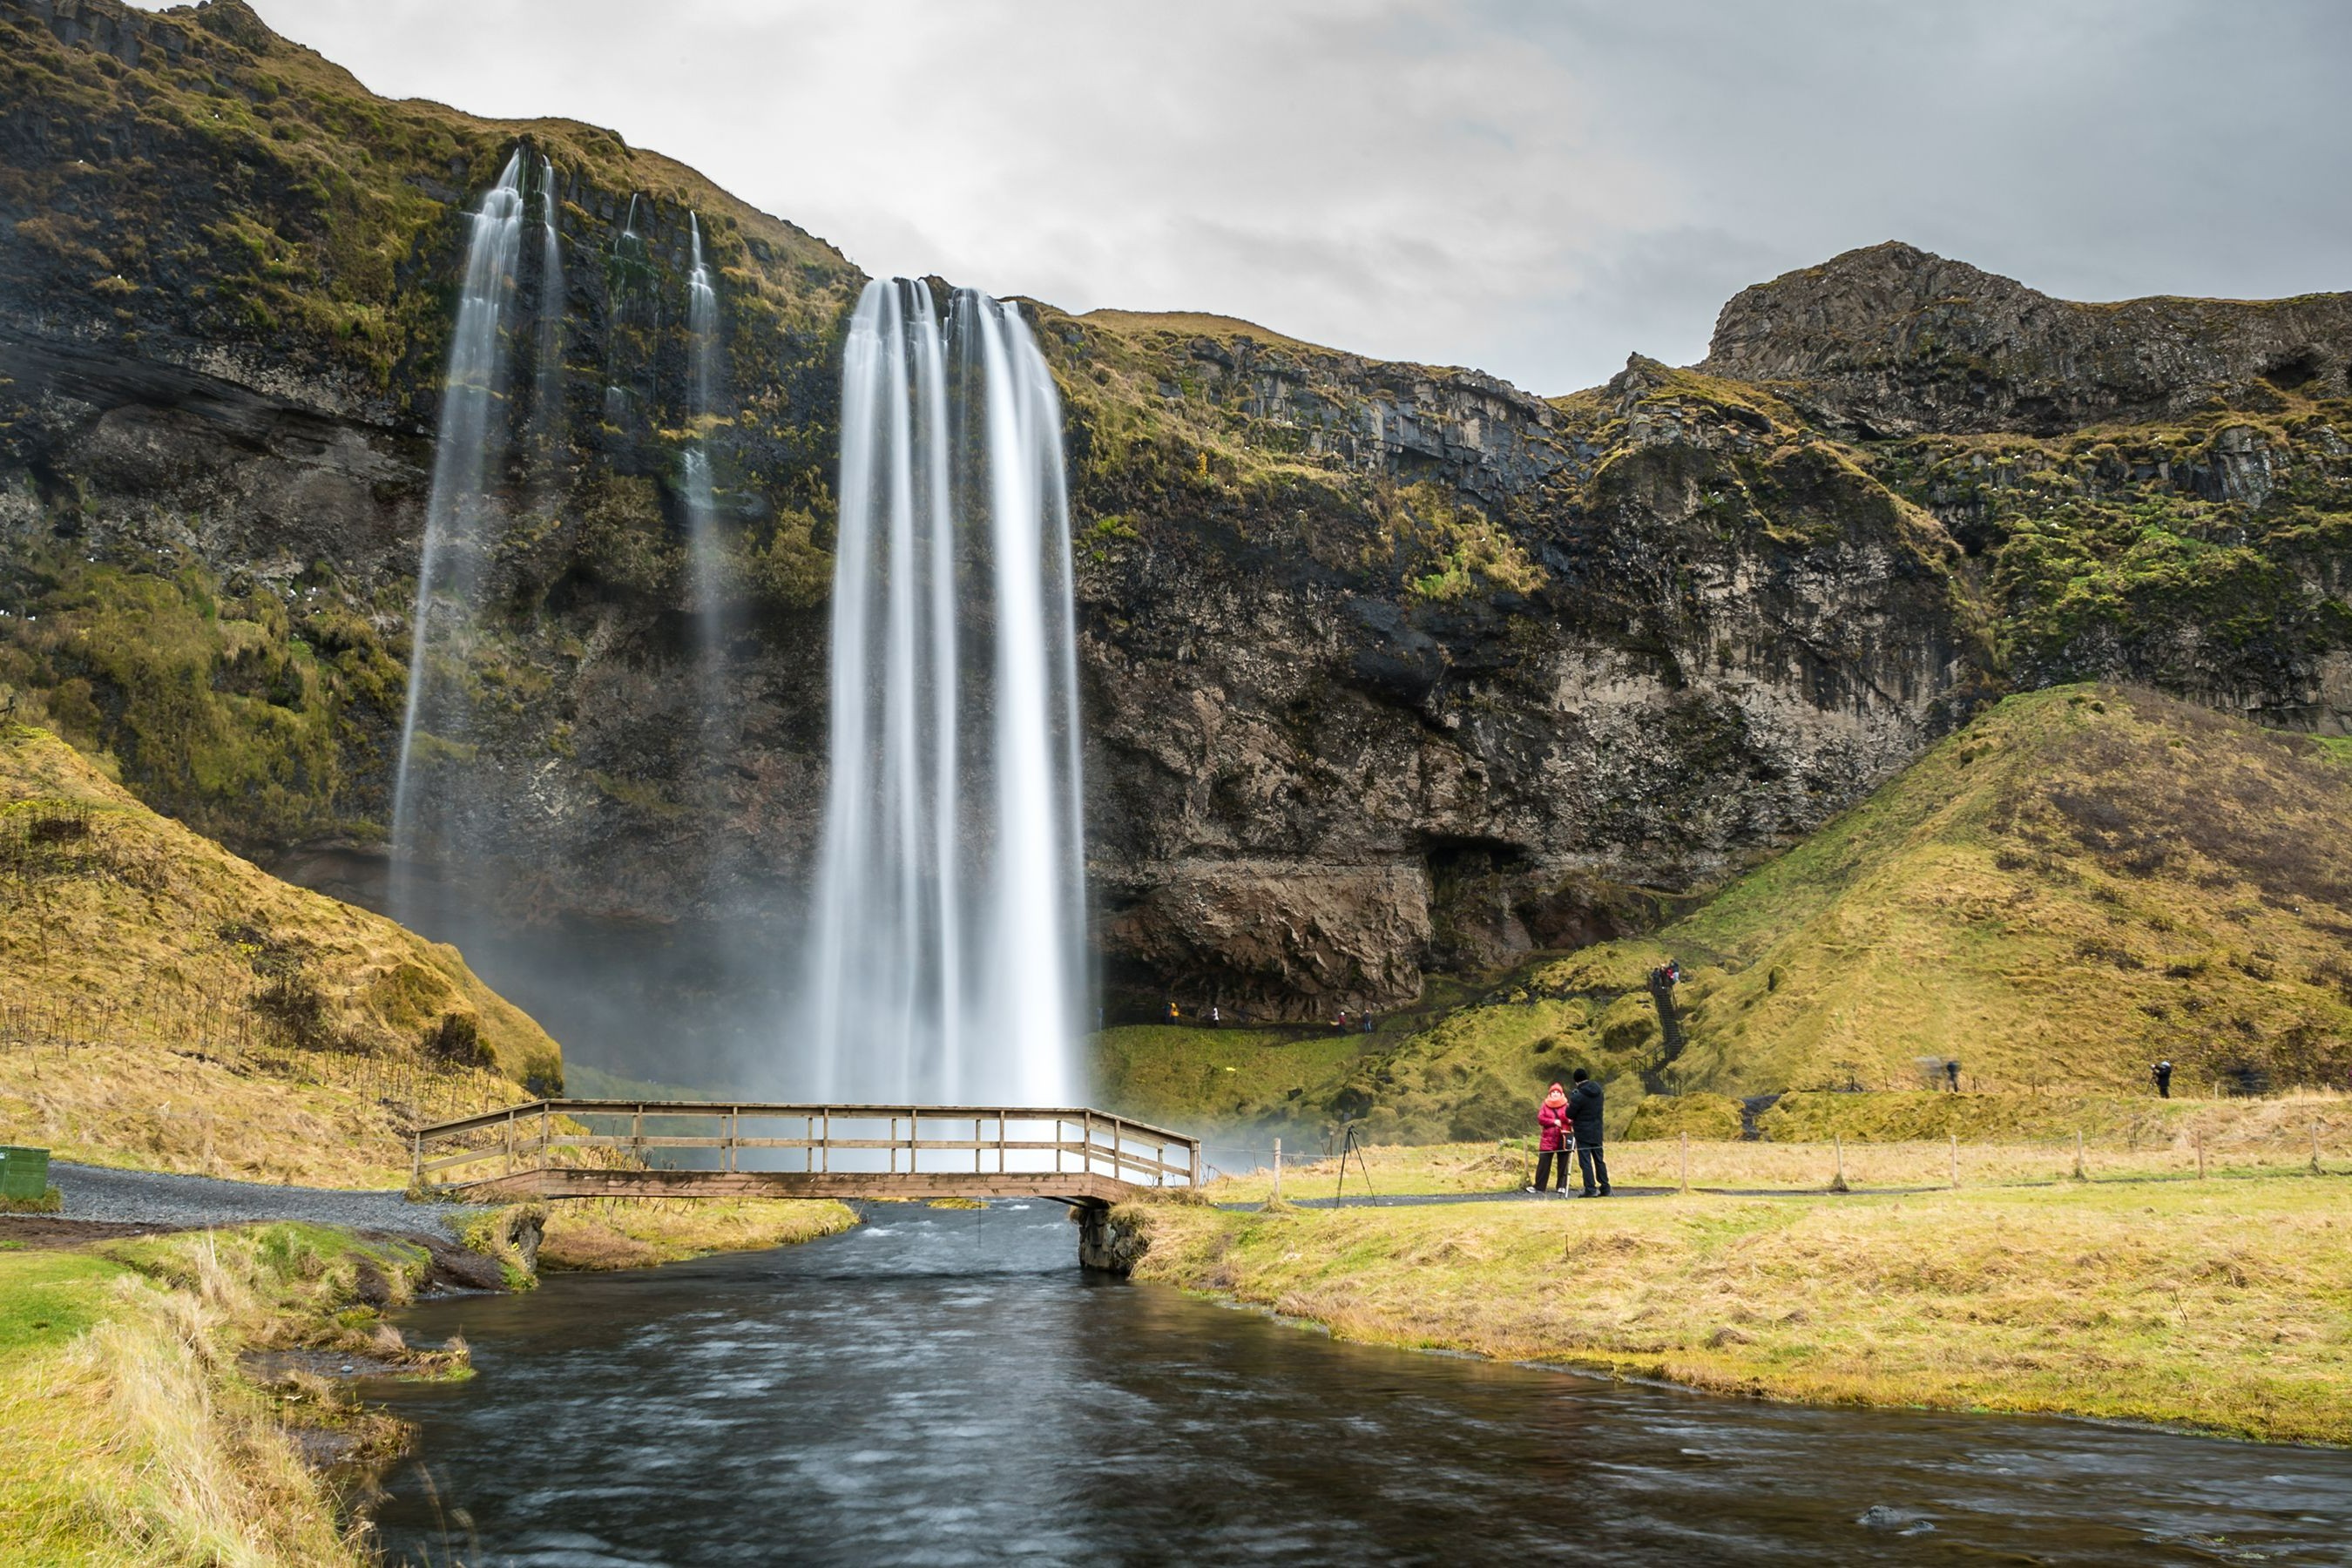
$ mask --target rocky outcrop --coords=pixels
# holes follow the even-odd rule
[[[1790,393],[1834,430],[1863,438],[1925,433],[2017,431],[2046,436],[2102,423],[2137,423],[2179,417],[2262,385],[2340,397],[2352,388],[2352,294],[2322,294],[2263,302],[2157,298],[2095,305],[2056,300],[2018,282],[1895,242],[1864,248],[1741,290],[1721,311],[1703,369],[1717,374],[1793,384]]]

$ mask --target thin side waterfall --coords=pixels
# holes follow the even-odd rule
[[[464,283],[450,346],[412,626],[412,648],[394,793],[391,844],[396,868],[415,857],[418,810],[414,769],[423,737],[448,741],[462,714],[434,679],[436,658],[464,638],[490,540],[485,489],[507,433],[504,328],[512,308],[524,208],[518,149],[470,221]],[[402,881],[396,875],[393,889],[395,919],[404,915]]]
[[[716,653],[721,586],[711,465],[708,446],[710,424],[716,414],[717,363],[719,322],[717,292],[704,258],[698,217],[690,214],[691,266],[688,279],[688,416],[693,433],[683,458],[684,497],[688,513],[692,607],[706,661]]]
[[[551,161],[543,154],[540,160],[541,201],[540,297],[534,363],[536,383],[532,415],[541,459],[554,461],[562,432],[563,365],[562,361],[562,330],[566,296],[562,258],[555,183]]]
[[[1085,1004],[1083,850],[1069,531],[1058,399],[1048,370],[1018,310],[972,290],[956,290],[944,321],[927,284],[897,279],[867,284],[845,345],[839,525],[833,600],[830,767],[809,993],[813,1089],[826,1100],[1071,1106],[1080,1095],[1075,1037]]]

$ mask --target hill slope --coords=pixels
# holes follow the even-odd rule
[[[1919,1089],[1929,1067],[1958,1058],[1973,1089],[2140,1089],[2152,1058],[2170,1058],[2184,1089],[2345,1082],[2352,1054],[2352,746],[2264,731],[2147,691],[2078,686],[2006,699],[1819,833],[1647,939],[1614,942],[1521,965],[1470,1005],[1307,1091],[1300,1111],[1367,1115],[1376,1138],[1482,1137],[1520,1131],[1539,1085],[1583,1064],[1612,1082],[1622,1118],[1646,1089]],[[1645,977],[1669,953],[1693,976],[1676,996],[1682,1047],[1669,1051]]]
[[[146,809],[54,735],[22,725],[0,725],[0,1138],[52,1146],[70,1157],[223,1173],[374,1181],[405,1179],[397,1119],[408,1110],[520,1098],[524,1080],[561,1084],[559,1047],[532,1020],[477,979],[455,949],[428,942],[383,918],[277,880],[210,841]]]

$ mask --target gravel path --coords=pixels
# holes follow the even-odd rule
[[[275,1220],[296,1220],[362,1229],[435,1234],[455,1242],[458,1227],[478,1209],[442,1203],[411,1204],[398,1191],[356,1191],[255,1184],[187,1175],[129,1171],[53,1162],[49,1177],[63,1196],[63,1217],[187,1226]]]

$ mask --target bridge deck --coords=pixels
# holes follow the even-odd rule
[[[1202,1173],[1198,1140],[1087,1108],[922,1107],[732,1102],[545,1100],[418,1128],[413,1140],[415,1182],[478,1198],[695,1197],[1035,1198],[1100,1206],[1153,1187],[1198,1185]]]

